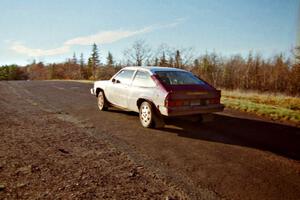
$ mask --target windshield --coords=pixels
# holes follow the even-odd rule
[[[156,74],[157,74],[159,79],[165,84],[170,85],[205,85],[205,82],[204,82],[191,73],[190,72],[180,71],[157,71]]]

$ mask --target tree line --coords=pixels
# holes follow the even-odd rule
[[[28,80],[67,79],[86,79],[91,80],[104,79],[108,79],[124,66],[137,65],[172,67],[181,68],[191,71],[195,74],[216,87],[228,89],[254,90],[264,92],[285,93],[291,95],[300,95],[300,47],[293,50],[293,58],[286,58],[281,53],[270,58],[264,58],[259,54],[253,54],[251,51],[245,58],[240,55],[233,55],[229,57],[224,57],[214,52],[194,57],[192,48],[180,49],[174,49],[165,44],[160,45],[156,50],[151,49],[144,40],[135,41],[132,46],[124,51],[124,59],[117,62],[110,51],[107,55],[103,64],[100,60],[98,46],[93,43],[91,54],[86,62],[82,53],[80,55],[78,59],[75,52],[72,57],[61,63],[56,63],[46,64],[34,61],[30,64],[22,67],[15,65],[7,65],[0,67],[0,80]]]

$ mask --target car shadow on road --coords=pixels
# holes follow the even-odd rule
[[[272,152],[276,154],[296,160],[300,160],[300,129],[295,127],[279,124],[268,122],[249,119],[244,119],[236,117],[217,115],[214,116],[214,121],[201,124],[180,119],[171,120],[173,121],[168,123],[175,126],[178,128],[172,128],[172,126],[167,126],[161,130],[175,133],[179,136],[210,141],[223,143],[249,147]]]
[[[182,119],[175,119],[167,120],[167,126],[159,130],[174,133],[181,137],[186,137],[196,139],[222,143],[249,147],[272,152],[279,155],[296,160],[300,160],[300,128],[298,128],[286,125],[252,119],[247,119],[236,117],[214,114],[214,120],[211,122],[200,123]],[[108,111],[110,112],[123,114],[129,116],[138,117],[138,113],[120,110],[115,108]]]
[[[121,109],[115,108],[109,108],[109,112],[112,113],[120,113],[130,116],[139,116],[139,114],[135,112],[131,111],[119,110]]]

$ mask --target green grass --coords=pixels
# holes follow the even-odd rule
[[[227,107],[233,109],[252,113],[278,121],[284,121],[291,122],[300,127],[300,98],[282,95],[282,94],[279,95],[263,93],[262,94],[255,92],[248,92],[235,90],[235,91],[222,90],[222,95],[221,102]]]
[[[300,111],[300,98],[298,97],[293,97],[281,94],[263,93],[259,93],[250,91],[250,92],[236,90],[234,91],[222,90],[222,96],[233,99],[243,99],[260,104],[264,104],[282,107],[285,108],[297,111]]]

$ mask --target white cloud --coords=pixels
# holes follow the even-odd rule
[[[153,30],[153,28],[151,27],[147,27],[142,29],[133,31],[124,31],[120,30],[112,31],[105,31],[97,33],[92,35],[79,37],[72,39],[69,40],[64,43],[66,45],[90,45],[94,43],[101,44],[106,44],[115,42],[119,40],[137,35],[149,32]]]
[[[91,35],[78,37],[65,41],[62,46],[57,48],[51,49],[37,49],[28,47],[23,44],[19,42],[12,42],[10,49],[18,53],[27,55],[33,57],[50,56],[63,54],[69,52],[71,46],[76,45],[90,45],[94,43],[99,44],[107,44],[115,42],[122,39],[153,31],[157,29],[167,28],[174,27],[185,21],[185,18],[180,18],[169,24],[160,25],[156,25],[148,26],[144,28],[136,30],[122,30],[104,31]]]
[[[174,22],[167,24],[159,26],[158,28],[170,28],[175,27],[187,20],[187,18],[177,18]]]
[[[49,56],[58,55],[63,54],[69,52],[70,47],[65,45],[64,46],[52,49],[46,49],[48,50],[40,49],[36,49],[27,47],[21,43],[17,42],[14,42],[10,48],[10,49],[15,51],[16,52],[21,54],[25,54],[32,57]]]

